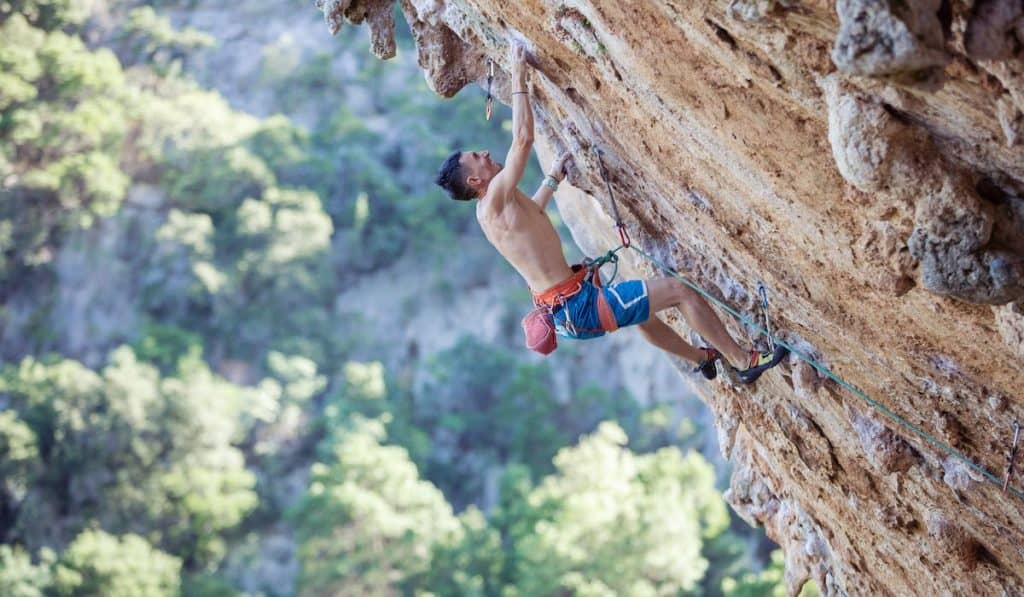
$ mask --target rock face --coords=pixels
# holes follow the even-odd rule
[[[568,179],[580,191],[559,193],[559,206],[582,248],[596,254],[616,244],[595,150],[601,148],[626,226],[635,241],[741,312],[754,315],[758,280],[769,289],[777,333],[894,412],[1000,478],[1004,473],[1014,420],[1024,420],[1024,2],[1020,0],[848,0],[582,1],[402,0],[401,8],[414,31],[421,64],[433,89],[446,96],[486,76],[486,56],[505,69],[509,35],[526,40],[536,67],[531,85],[542,150],[573,149],[576,161]],[[794,593],[810,577],[828,594],[1021,594],[1024,590],[1024,501],[873,407],[796,358],[750,390],[721,383],[701,388],[734,469],[728,500],[751,524],[763,524],[786,551],[788,588]],[[330,23],[368,19],[379,55],[387,56],[390,1],[321,2]],[[634,258],[630,274],[655,275],[652,267]],[[509,100],[505,72],[498,72],[497,96]],[[751,331],[729,318],[730,330],[741,336]]]

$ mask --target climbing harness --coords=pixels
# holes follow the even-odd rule
[[[608,175],[602,158],[603,150],[595,147],[601,174],[608,191],[612,214],[623,245],[608,253],[613,254],[624,248],[630,248],[647,261],[670,276],[680,281],[749,327],[766,336],[773,347],[777,344],[786,348],[793,354],[813,367],[816,371],[832,380],[866,402],[875,409],[949,455],[959,460],[997,486],[1001,486],[1004,492],[1008,491],[1018,498],[1024,500],[1024,490],[1009,485],[1017,449],[1020,427],[1016,422],[1013,446],[1005,480],[1001,479],[954,448],[943,442],[869,396],[814,359],[782,340],[774,337],[770,330],[764,328],[699,287],[665,264],[639,247],[632,245],[618,212]],[[762,285],[759,291],[767,323],[767,297]]]
[[[1013,471],[1015,460],[1017,453],[1018,443],[1020,432],[1020,424],[1016,420],[1014,423],[1014,433],[1012,445],[1008,460],[1007,470],[1003,484],[1003,492],[1005,493],[1009,484]]]
[[[488,71],[487,82],[487,89],[485,113],[485,117],[488,122],[491,118],[493,109],[494,98],[493,97],[492,91],[494,76],[494,63],[493,59],[489,58],[487,60]]]
[[[758,282],[758,292],[760,299],[760,304],[767,332],[769,350],[774,351],[775,349],[775,343],[771,332],[770,321],[768,313],[768,303],[767,292],[763,282]]]
[[[617,274],[619,247],[596,259],[587,259],[581,264],[573,265],[573,275],[564,281],[544,291],[532,293],[535,307],[521,321],[526,339],[526,346],[531,350],[546,355],[558,348],[554,323],[554,314],[559,307],[565,308],[566,301],[581,292],[587,278],[591,277],[591,282],[597,289],[596,304],[600,326],[598,329],[579,328],[574,325],[570,317],[568,308],[565,312],[565,328],[571,334],[604,332],[611,333],[617,330],[619,326],[612,309],[605,295],[601,290],[604,285],[612,282]],[[608,262],[616,266],[611,276],[606,283],[601,283],[600,268]]]
[[[521,322],[527,339],[527,348],[547,355],[557,347],[554,337],[547,338],[549,328],[553,333],[554,327],[553,318],[556,310],[581,291],[588,277],[597,289],[596,304],[600,327],[595,329],[574,326],[567,309],[565,313],[565,327],[570,334],[604,332],[611,333],[617,330],[619,326],[610,304],[601,290],[605,284],[610,284],[617,274],[619,247],[596,259],[587,259],[581,264],[573,266],[573,275],[564,281],[546,290],[532,293],[535,307]],[[599,268],[608,263],[615,264],[615,269],[607,282],[602,282]]]

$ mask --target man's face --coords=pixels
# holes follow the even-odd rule
[[[460,160],[460,164],[463,170],[463,174],[467,179],[472,178],[479,179],[479,181],[470,181],[470,187],[485,185],[502,169],[502,165],[492,160],[489,151],[463,151]]]

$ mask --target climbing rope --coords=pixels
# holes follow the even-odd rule
[[[608,175],[602,157],[602,150],[596,149],[602,177],[608,190],[612,213],[623,244],[604,256],[614,255],[623,248],[631,248],[638,254],[664,272],[680,281],[751,328],[763,335],[772,343],[786,347],[793,354],[813,367],[821,374],[831,379],[865,401],[871,406],[888,417],[965,464],[980,474],[990,482],[1024,501],[1024,491],[1009,485],[1017,441],[1015,436],[1013,453],[1010,458],[1010,464],[1005,481],[1001,479],[954,448],[943,442],[882,404],[834,373],[822,364],[780,339],[776,338],[767,330],[696,285],[656,258],[630,242],[618,212]],[[767,312],[767,296],[762,294],[763,306]]]

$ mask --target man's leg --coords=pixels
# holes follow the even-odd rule
[[[693,346],[684,340],[670,327],[652,314],[648,320],[638,326],[641,333],[648,342],[663,350],[695,363],[700,363],[705,357],[705,352]]]
[[[678,307],[689,325],[721,353],[726,360],[735,368],[742,370],[750,365],[750,353],[739,346],[730,335],[720,320],[703,297],[681,282],[673,278],[662,278],[647,281],[651,316],[649,320],[639,326],[645,338],[656,346],[694,362],[700,362],[705,353],[686,342],[668,326],[655,317],[655,313],[672,306]]]

